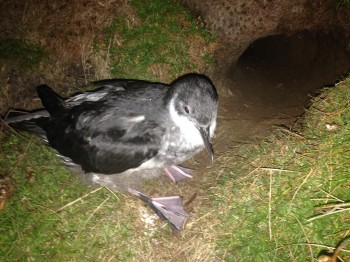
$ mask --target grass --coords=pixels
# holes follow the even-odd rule
[[[349,217],[349,170],[350,156],[349,152],[350,136],[349,108],[350,80],[348,79],[334,88],[324,90],[321,96],[317,97],[301,122],[301,126],[293,131],[283,129],[278,131],[257,145],[253,145],[245,148],[235,156],[228,156],[220,161],[227,163],[227,174],[221,177],[219,189],[213,193],[222,213],[222,235],[218,242],[218,250],[223,253],[226,261],[315,261],[322,252],[329,252],[350,236]],[[346,262],[350,258],[349,253],[341,252],[341,256]],[[241,164],[236,164],[239,158]]]
[[[130,233],[132,228],[131,217],[120,205],[125,201],[123,196],[103,188],[96,189],[86,185],[82,185],[81,181],[66,170],[58,161],[53,151],[45,147],[38,141],[32,137],[26,138],[17,135],[8,136],[2,141],[1,154],[1,173],[10,171],[16,185],[12,198],[7,204],[5,209],[1,211],[0,221],[1,225],[0,232],[0,252],[2,261],[12,261],[45,260],[49,257],[51,261],[60,261],[75,260],[94,261],[99,256],[104,256],[108,253],[113,255],[118,261],[122,261],[135,255],[128,245],[132,242]],[[17,153],[12,149],[18,148]]]
[[[17,62],[22,68],[26,69],[30,69],[34,67],[39,65],[39,64],[47,55],[43,47],[39,45],[25,42],[21,40],[17,39],[3,39],[0,44],[0,60],[8,60]]]
[[[199,27],[183,6],[176,2],[167,0],[163,1],[157,0],[150,3],[145,1],[133,0],[131,5],[136,9],[139,21],[133,24],[129,21],[118,15],[109,27],[105,31],[105,46],[109,47],[111,56],[114,60],[111,64],[111,72],[113,76],[121,78],[133,78],[137,76],[141,78],[156,81],[165,80],[169,81],[186,72],[198,71],[198,60],[205,60],[204,63],[208,60],[208,52],[203,52],[203,54],[191,53],[201,49],[203,44],[207,45],[214,40],[204,29]],[[113,38],[116,34],[122,37],[118,42]],[[197,34],[198,43],[194,42]]]

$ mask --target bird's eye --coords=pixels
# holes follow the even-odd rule
[[[190,112],[189,107],[186,105],[184,105],[184,110],[188,115]]]

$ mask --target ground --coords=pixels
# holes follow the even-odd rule
[[[275,125],[284,126],[289,130],[295,125],[309,103],[310,99],[317,94],[319,89],[325,86],[331,86],[349,72],[350,66],[349,44],[347,40],[348,24],[344,22],[334,1],[316,1],[312,3],[289,1],[274,1],[217,1],[214,7],[207,1],[185,1],[194,12],[200,16],[201,20],[220,40],[207,43],[203,36],[196,34],[187,36],[189,45],[188,53],[175,55],[175,60],[184,55],[197,65],[195,69],[189,65],[181,69],[183,73],[194,70],[209,75],[218,89],[220,100],[217,131],[213,141],[218,161],[213,164],[203,165],[208,160],[205,151],[189,163],[198,169],[193,180],[184,182],[180,185],[173,185],[162,179],[158,182],[162,190],[149,188],[147,192],[154,194],[177,194],[185,197],[186,208],[195,218],[187,224],[188,230],[177,241],[181,247],[185,246],[199,220],[206,216],[198,207],[212,204],[206,201],[208,197],[207,192],[213,185],[208,183],[205,176],[213,173],[219,178],[223,168],[221,159],[227,154],[233,152],[243,144],[251,144],[259,138],[266,136]],[[30,60],[22,64],[12,57],[2,57],[1,72],[1,92],[3,98],[0,105],[1,112],[4,116],[9,108],[32,109],[40,107],[40,102],[35,97],[35,86],[44,83],[54,86],[59,93],[66,95],[80,90],[89,81],[118,75],[109,70],[113,56],[126,45],[121,33],[130,32],[133,26],[145,23],[134,7],[123,1],[100,1],[95,3],[83,4],[79,1],[74,2],[64,1],[58,4],[36,5],[39,1],[33,1],[28,6],[22,1],[2,1],[0,8],[1,17],[8,17],[0,21],[0,26],[7,29],[2,31],[0,37],[10,41],[11,46],[20,46],[24,57],[26,49],[34,49],[26,43],[33,43],[38,46],[45,46],[45,50],[35,48]],[[149,80],[169,82],[178,75],[173,75],[173,62],[165,65],[161,62],[153,63],[141,75]],[[189,28],[188,22],[184,17],[180,17],[180,31]],[[132,58],[141,60],[137,66],[131,65],[129,69],[138,67],[145,58],[141,52]],[[120,23],[115,17],[116,12],[126,18],[126,23]],[[141,74],[137,71],[130,71],[130,78],[139,78]],[[214,57],[209,62],[202,58],[206,52]],[[124,66],[127,62],[128,58],[122,56],[118,62]],[[145,56],[150,56],[152,52],[152,47],[145,52]],[[166,249],[163,242],[156,249]],[[69,24],[65,24],[67,16],[72,18]],[[115,29],[118,25],[124,28],[123,32]],[[210,250],[198,250],[207,254]],[[133,39],[127,45],[133,45]],[[36,59],[42,61],[36,64]]]

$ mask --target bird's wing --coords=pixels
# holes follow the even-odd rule
[[[104,100],[108,97],[113,96],[117,96],[122,95],[123,92],[126,91],[132,92],[139,91],[142,89],[149,89],[153,87],[158,86],[166,87],[166,85],[158,83],[153,83],[145,81],[139,80],[115,79],[108,79],[106,80],[102,80],[90,83],[95,89],[91,91],[87,91],[82,93],[79,93],[66,99],[65,102],[68,107],[72,107],[80,104],[84,102],[94,102]]]
[[[66,116],[62,118],[52,119],[49,125],[46,129],[49,143],[63,155],[70,158],[87,172],[110,174],[120,173],[129,169],[136,168],[157,154],[165,128],[143,115],[137,114],[132,110],[126,110],[122,111],[114,107],[105,108],[104,103],[84,103],[79,106],[71,109]]]
[[[163,87],[158,86],[155,91],[149,83],[141,81],[141,88],[138,81],[115,81],[113,85],[102,85],[97,90],[76,95],[67,99],[63,99],[48,86],[40,86],[37,90],[43,104],[50,115],[46,111],[42,111],[42,117],[36,118],[31,118],[34,127],[39,126],[38,130],[45,130],[49,144],[63,156],[72,159],[74,163],[81,165],[84,171],[109,174],[119,173],[129,169],[136,168],[157,154],[165,128],[156,121],[158,112],[154,112],[154,104],[163,102],[161,98],[164,93]],[[23,129],[34,132],[33,127],[26,125]],[[148,116],[152,116],[150,120]]]
[[[94,102],[102,100],[109,96],[111,93],[115,93],[122,92],[125,90],[122,86],[113,86],[115,87],[109,86],[101,86],[94,90],[76,94],[70,97],[65,100],[67,107],[71,107],[79,105],[83,103],[84,102]]]

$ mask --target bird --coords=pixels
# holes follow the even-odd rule
[[[218,97],[215,87],[209,79],[203,75],[195,74],[187,74],[177,79],[169,85],[138,80],[111,79],[98,81],[93,83],[97,89],[72,96],[64,100],[47,85],[37,86],[38,95],[46,109],[19,117],[7,118],[6,122],[16,128],[31,132],[40,136],[62,156],[66,159],[66,164],[80,164],[85,172],[92,172],[106,174],[114,174],[121,173],[127,170],[160,168],[174,165],[182,162],[192,157],[206,147],[211,161],[214,154],[210,140],[215,131],[218,102]],[[180,175],[187,172],[182,168],[173,168],[169,172],[176,170]]]
[[[215,132],[218,106],[218,93],[212,81],[204,74],[190,73],[179,77],[169,84],[130,79],[109,79],[93,82],[94,90],[76,94],[67,98],[63,98],[47,85],[41,85],[37,87],[37,93],[43,105],[44,109],[7,118],[6,123],[14,128],[33,133],[39,136],[51,147],[55,149],[63,162],[68,166],[78,166],[86,173],[95,174],[95,180],[99,180],[100,176],[108,176],[163,168],[175,183],[184,178],[191,177],[191,169],[178,165],[191,158],[203,149],[207,150],[210,161],[214,160],[214,152],[211,140]]]

